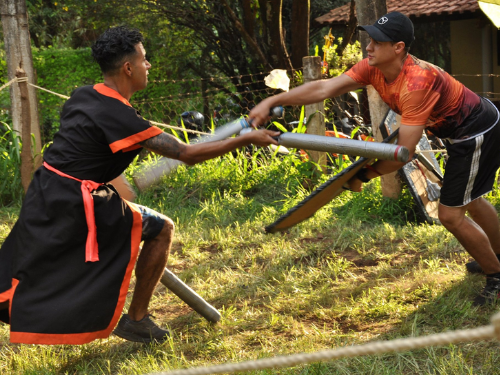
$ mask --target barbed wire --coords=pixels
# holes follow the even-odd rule
[[[212,90],[198,91],[193,91],[188,93],[172,95],[150,99],[138,100],[134,103],[149,103],[160,102],[164,99],[167,99],[164,101],[175,100],[172,98],[177,98],[177,100],[184,98],[188,98],[198,96],[206,96],[205,94],[209,93],[213,93],[223,91],[225,90],[220,88],[216,88]],[[247,90],[239,92],[234,92],[230,95],[242,95],[252,93],[270,91],[275,89],[265,88],[263,89]]]
[[[65,99],[69,99],[70,97],[66,95],[60,94],[51,90],[35,85],[29,82],[27,77],[22,77],[20,78],[16,77],[11,80],[5,84],[0,87],[0,91],[16,82],[28,82],[28,85]],[[154,121],[150,121],[151,125],[159,126],[171,129],[177,130],[194,134],[205,135],[210,133],[203,132],[181,127]]]
[[[270,73],[268,72],[259,72],[261,73],[248,74],[244,75],[224,76],[219,76],[204,78],[181,79],[175,80],[152,80],[151,83],[165,83],[170,82],[174,83],[179,82],[190,82],[207,81],[207,82],[220,80],[228,81],[226,80],[231,80],[235,78],[241,79],[247,77],[252,77],[265,75]],[[302,71],[302,68],[298,69],[287,69],[286,71],[292,74],[297,71]]]
[[[276,89],[266,87],[249,90],[247,85],[235,85],[229,82],[231,90],[218,87],[168,95],[158,95],[162,90],[154,87],[162,84],[154,83],[150,86],[153,91],[143,94],[150,97],[133,99],[132,103],[145,119],[149,119],[157,126],[182,131],[193,134],[207,134],[211,127],[222,125],[248,113],[254,105],[264,98],[275,93]],[[365,125],[370,126],[369,108],[367,100],[363,99],[363,95],[356,100],[348,95],[334,98],[326,104],[324,116],[329,125],[327,129],[332,130],[335,123],[337,130],[342,126],[341,122],[345,117],[357,116]],[[39,103],[42,130],[45,138],[49,140],[58,128],[61,103],[43,98]],[[286,118],[281,121],[284,126],[296,120],[300,114],[300,107],[291,107],[286,113]],[[247,77],[252,79],[259,78],[250,84],[262,85],[265,81],[261,79],[265,72],[255,74],[237,75],[229,78]],[[68,100],[69,96],[27,82],[32,86],[51,95]],[[500,93],[488,92],[481,92],[480,95],[496,100],[500,97]],[[161,82],[198,82],[209,79],[162,80]],[[202,115],[200,124],[195,124],[188,113],[197,113]],[[0,89],[7,87],[16,80],[12,80],[3,85]],[[485,76],[481,74],[460,74],[464,76]],[[245,86],[245,90],[235,91],[234,88]],[[213,80],[227,79],[225,77],[212,77]],[[185,128],[181,127],[181,116],[184,121]],[[220,96],[224,93],[228,96]],[[292,80],[292,85],[296,82]],[[188,118],[183,117],[187,114]]]

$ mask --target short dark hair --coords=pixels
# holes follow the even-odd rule
[[[91,48],[92,52],[92,56],[99,65],[104,74],[112,73],[120,67],[125,58],[136,53],[135,46],[140,43],[142,43],[144,39],[142,35],[138,30],[129,28],[125,26],[119,26],[110,28],[97,38]]]

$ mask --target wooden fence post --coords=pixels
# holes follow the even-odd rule
[[[322,101],[319,103],[311,104],[305,106],[305,115],[308,120],[307,133],[311,134],[324,136],[326,131],[325,127],[324,112],[324,102]],[[317,56],[307,56],[303,58],[303,78],[304,84],[311,81],[322,79],[321,68],[321,57]],[[326,153],[318,151],[308,151],[312,161],[318,164],[321,172],[325,172],[326,160]]]
[[[21,100],[21,139],[22,143],[21,156],[21,179],[24,192],[26,193],[32,178],[33,168],[33,159],[31,149],[31,124],[30,103],[28,90],[27,73],[22,69],[16,69],[16,76],[18,79],[18,84]]]

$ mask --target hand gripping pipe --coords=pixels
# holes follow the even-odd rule
[[[197,312],[209,321],[216,324],[221,318],[220,313],[187,285],[179,279],[176,275],[166,268],[161,279],[161,283],[164,285]]]
[[[372,159],[396,161],[407,163],[409,156],[409,151],[406,147],[385,143],[362,141],[357,140],[306,134],[291,133],[287,132],[280,135],[277,139],[280,145],[287,147],[309,150],[322,151],[332,153],[344,154],[354,156],[359,156]]]
[[[168,174],[174,170],[180,165],[185,163],[181,161],[164,157],[160,157],[156,163],[149,165],[139,170],[133,178],[134,182],[139,190],[142,191],[160,180],[163,176]],[[216,129],[213,134],[204,135],[192,142],[195,143],[209,142],[222,140],[238,133],[245,128],[250,128],[251,124],[244,118],[240,118]],[[270,116],[275,117],[281,117],[283,114],[283,107],[280,106],[271,108]]]

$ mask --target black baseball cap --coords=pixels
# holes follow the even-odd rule
[[[358,26],[359,29],[367,32],[372,39],[382,42],[396,42],[403,41],[406,47],[410,47],[410,46],[414,39],[414,29],[412,21],[402,13],[398,12],[391,12],[383,16],[372,25],[364,26]]]

